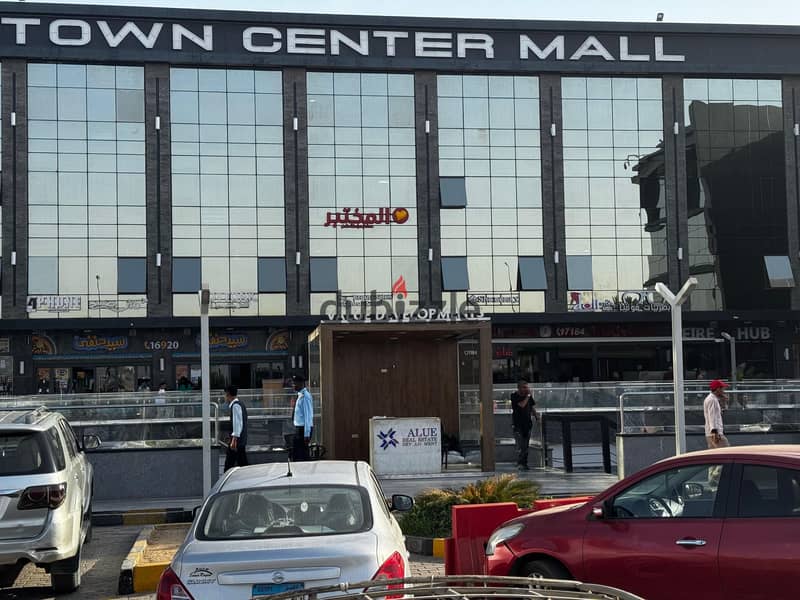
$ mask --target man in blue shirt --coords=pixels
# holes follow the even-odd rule
[[[296,429],[293,444],[293,460],[298,461],[305,461],[309,460],[309,445],[313,432],[313,402],[312,397],[305,384],[305,378],[299,375],[296,375],[292,378],[295,391],[297,392],[297,398],[294,410],[293,423]]]

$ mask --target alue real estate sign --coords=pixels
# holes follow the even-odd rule
[[[750,72],[799,73],[800,65],[793,59],[800,51],[800,36],[795,28],[773,27],[616,23],[561,23],[555,22],[341,16],[182,10],[133,7],[66,6],[0,3],[0,40],[5,56],[65,60],[122,60],[226,65],[383,68],[535,72],[540,71],[610,73],[630,72],[715,73]]]
[[[436,417],[401,418],[379,417],[371,417],[370,422],[370,463],[377,474],[425,474],[439,472],[441,468],[441,428],[440,419]]]

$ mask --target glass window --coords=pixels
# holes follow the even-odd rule
[[[211,540],[256,539],[337,535],[364,531],[372,527],[372,517],[367,496],[356,487],[342,486],[313,486],[295,485],[243,490],[219,494],[210,502],[201,518],[198,528],[198,538]]]
[[[145,258],[118,258],[117,265],[117,292],[120,294],[142,294],[146,293],[146,275],[147,271]]]
[[[58,257],[47,257],[29,256],[28,273],[29,278],[28,287],[28,294],[50,294],[54,295],[58,294]]]
[[[462,256],[458,257],[441,257],[442,279],[443,291],[465,291],[469,290],[469,280],[467,264],[467,257]]]
[[[723,466],[718,464],[710,465],[706,464],[676,468],[660,472],[634,484],[614,498],[612,505],[612,516],[618,518],[642,519],[665,518],[711,518],[714,514],[720,478]]]
[[[742,477],[738,499],[738,516],[749,518],[775,518],[800,517],[800,470],[747,464],[742,467]]]
[[[440,192],[441,206],[449,208],[463,208],[467,206],[467,197],[464,177],[440,177]]]
[[[195,293],[199,291],[201,287],[201,259],[198,257],[174,257],[172,267],[173,293]]]
[[[519,271],[518,288],[521,290],[547,290],[547,281],[543,257],[523,257],[519,257]]]
[[[271,257],[267,258],[258,258],[258,289],[259,293],[286,292],[286,259],[283,257]]]
[[[764,259],[769,285],[772,288],[790,288],[795,286],[795,282],[789,257],[785,256],[765,256]]]
[[[572,290],[589,290],[593,289],[592,261],[592,256],[567,256],[568,287]]]
[[[310,260],[310,282],[311,292],[334,292],[338,291],[337,263],[337,258],[333,257],[312,257]]]

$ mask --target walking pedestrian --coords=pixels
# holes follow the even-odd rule
[[[728,398],[723,390],[729,386],[721,380],[716,379],[710,382],[710,392],[705,399],[703,404],[705,423],[705,432],[708,448],[715,448],[726,447],[730,445],[724,433],[722,417],[722,409],[727,403]]]
[[[517,453],[517,468],[521,470],[529,470],[528,463],[528,454],[531,432],[534,418],[538,421],[538,415],[535,409],[535,404],[530,389],[528,381],[520,379],[517,385],[517,391],[511,394],[512,414],[512,423]]]
[[[238,390],[236,386],[230,385],[225,388],[225,399],[230,410],[231,434],[230,441],[226,455],[224,470],[226,471],[235,466],[247,466],[248,462],[246,452],[248,422],[247,415],[247,410],[243,403],[238,399]]]
[[[292,379],[294,388],[297,393],[297,398],[294,410],[293,423],[295,427],[295,432],[293,440],[293,460],[298,461],[305,461],[309,460],[309,446],[313,430],[313,400],[311,395],[306,386],[305,377],[296,374]]]

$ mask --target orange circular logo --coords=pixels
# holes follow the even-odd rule
[[[392,213],[392,218],[395,223],[402,224],[408,221],[410,215],[408,210],[404,208],[395,208]]]

